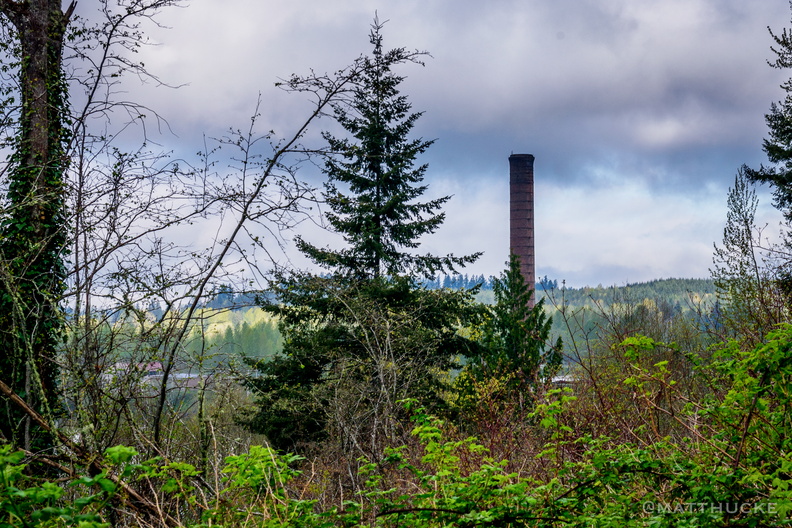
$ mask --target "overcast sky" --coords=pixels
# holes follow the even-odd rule
[[[177,90],[151,86],[129,89],[167,118],[175,135],[166,141],[193,152],[202,134],[217,135],[230,126],[245,126],[261,92],[263,128],[285,133],[303,117],[305,109],[298,96],[287,96],[272,87],[277,78],[295,73],[334,71],[369,50],[368,31],[375,12],[386,21],[383,45],[430,51],[425,67],[408,65],[397,72],[409,77],[401,86],[416,110],[425,112],[415,128],[416,136],[438,140],[420,161],[430,164],[427,175],[431,196],[454,194],[446,209],[447,221],[439,232],[425,240],[422,248],[440,254],[486,252],[468,273],[498,274],[508,254],[508,156],[512,153],[535,154],[537,273],[573,286],[622,284],[659,278],[709,276],[713,243],[722,238],[727,190],[741,164],[756,166],[763,161],[764,116],[771,102],[784,97],[779,85],[788,75],[766,65],[772,55],[767,25],[779,32],[790,23],[790,6],[783,0],[407,0],[384,2],[361,0],[195,0],[188,7],[163,11],[158,19],[171,29],[150,31],[158,46],[142,51],[145,65],[169,84],[184,84]],[[779,221],[764,191],[761,217],[773,226]],[[312,241],[321,245],[323,234],[311,231]]]

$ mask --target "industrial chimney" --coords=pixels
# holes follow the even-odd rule
[[[526,284],[533,289],[536,281],[535,268],[534,237],[533,170],[534,156],[530,154],[513,154],[509,157],[510,169],[510,251],[519,257],[521,266],[521,271]],[[532,295],[531,306],[533,306],[535,297]]]

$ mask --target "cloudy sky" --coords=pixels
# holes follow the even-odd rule
[[[417,136],[438,140],[421,161],[430,164],[427,178],[432,196],[453,194],[442,230],[424,241],[423,249],[438,253],[486,252],[469,273],[497,274],[508,254],[508,155],[515,152],[535,154],[537,272],[573,286],[622,284],[666,277],[707,277],[713,244],[722,237],[727,190],[741,164],[756,166],[764,160],[760,142],[766,133],[764,118],[771,102],[783,98],[779,85],[788,75],[766,65],[773,56],[767,25],[780,32],[790,21],[790,6],[783,0],[407,0],[384,2],[364,0],[195,0],[187,7],[162,12],[158,19],[170,29],[148,29],[157,46],[142,51],[146,66],[168,83],[184,85],[176,90],[149,86],[129,88],[168,119],[174,135],[168,141],[193,152],[203,133],[214,136],[230,126],[245,126],[261,92],[263,127],[287,134],[307,110],[300,98],[274,89],[276,79],[295,73],[335,71],[370,49],[367,34],[375,12],[385,21],[385,45],[430,51],[425,67],[407,65],[398,72],[408,77],[401,87],[417,111],[425,112],[415,130]],[[764,190],[761,216],[773,226],[779,221]]]

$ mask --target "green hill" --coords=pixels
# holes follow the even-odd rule
[[[640,302],[646,299],[665,302],[674,305],[678,303],[683,306],[692,302],[705,302],[714,301],[715,295],[715,287],[713,279],[686,279],[670,278],[617,286],[604,287],[600,284],[596,287],[570,288],[562,288],[538,292],[538,298],[546,297],[546,305],[559,305],[564,304],[574,307],[580,307],[584,306],[595,307],[605,304],[632,302]]]
[[[715,288],[713,279],[685,279],[672,278],[668,279],[658,279],[647,282],[627,284],[623,286],[612,286],[606,287],[599,285],[595,287],[569,288],[562,287],[548,290],[538,290],[537,299],[546,298],[545,305],[549,307],[565,305],[573,308],[586,306],[593,308],[604,305],[609,305],[615,302],[639,302],[645,299],[661,300],[675,305],[679,303],[683,306],[693,301],[714,302],[715,294]],[[491,305],[494,301],[494,295],[491,288],[478,293],[476,299],[480,302]]]
[[[601,323],[603,314],[638,305],[650,306],[667,316],[688,312],[699,306],[712,306],[715,299],[715,288],[712,279],[660,279],[647,282],[607,287],[561,288],[537,292],[538,299],[545,298],[545,308],[554,319],[554,335],[561,335],[567,343],[571,336],[569,328],[561,313],[562,307],[567,316],[574,314],[585,319],[584,327],[591,328]],[[207,310],[207,322],[203,327],[204,342],[201,346],[201,332],[196,328],[193,333],[193,354],[202,346],[220,362],[234,356],[243,355],[262,358],[271,356],[282,349],[282,339],[277,329],[277,321],[258,307],[247,307],[239,309]],[[480,291],[476,298],[479,302],[490,304],[495,301],[492,289]]]

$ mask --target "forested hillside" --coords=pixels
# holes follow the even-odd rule
[[[226,308],[213,313],[209,309],[200,316],[205,323],[194,328],[187,342],[186,350],[189,356],[197,356],[201,354],[205,357],[207,366],[226,364],[230,362],[238,363],[240,357],[264,358],[273,356],[282,349],[282,339],[277,328],[277,321],[258,307],[245,307],[238,309]]]
[[[639,301],[645,299],[651,299],[674,305],[678,304],[683,305],[689,304],[691,300],[714,301],[715,287],[713,279],[671,279],[657,279],[649,282],[604,286],[600,284],[595,287],[587,286],[579,288],[566,287],[563,281],[545,279],[545,281],[536,283],[537,299],[547,298],[547,305],[564,304],[574,307],[606,305],[616,302]],[[452,284],[464,283],[471,288],[482,283],[477,299],[485,303],[490,303],[493,299],[491,282],[492,278],[484,280],[475,278],[466,282],[463,278],[455,280],[452,278],[445,282]]]
[[[537,299],[544,299],[545,310],[553,319],[552,335],[562,337],[566,343],[571,339],[570,331],[561,313],[563,306],[567,314],[583,315],[585,308],[586,318],[592,325],[609,313],[632,306],[652,306],[664,313],[666,318],[681,314],[691,317],[714,309],[716,298],[714,281],[710,279],[658,279],[649,282],[607,287],[557,288],[537,291]],[[282,349],[282,339],[277,330],[277,322],[257,307],[246,306],[236,309],[226,308],[210,319],[211,323],[206,328],[207,348],[215,354],[226,357],[238,354],[258,358],[269,357]],[[487,287],[479,292],[475,297],[478,302],[492,305],[494,301],[491,278],[486,281]],[[480,283],[478,277],[467,283],[460,278],[449,278],[448,284],[468,284],[472,287]]]
[[[658,279],[647,282],[621,285],[574,288],[556,288],[538,291],[538,298],[547,298],[549,304],[564,303],[574,307],[591,306],[621,302],[639,302],[645,299],[649,299],[675,306],[685,307],[691,303],[706,302],[714,302],[716,290],[713,279],[690,279],[672,278],[670,279]]]

